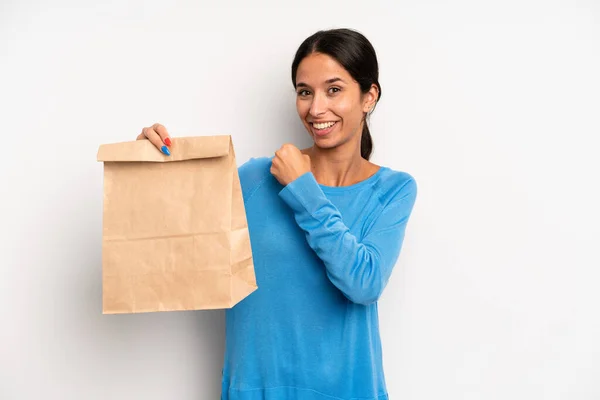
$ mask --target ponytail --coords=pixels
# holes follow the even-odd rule
[[[373,147],[373,143],[369,128],[366,119],[365,119],[362,132],[361,139],[361,157],[365,159],[365,160],[369,160],[372,152]]]

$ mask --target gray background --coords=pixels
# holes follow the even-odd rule
[[[337,0],[296,2],[277,6],[266,3],[130,2],[3,1],[0,5],[0,85],[2,249],[0,288],[0,399],[218,399],[224,328],[223,311],[107,316],[101,315],[101,264],[102,164],[94,161],[99,144],[133,140],[143,127],[161,121],[174,136],[232,134],[240,164],[252,156],[271,155],[284,141],[306,146],[309,140],[297,116],[289,66],[300,41],[320,28],[353,27],[364,33],[377,49],[381,66],[382,99],[371,121],[375,144],[374,162],[411,173],[419,183],[419,195],[401,257],[380,303],[381,327],[389,391],[393,399],[417,400],[600,399],[599,227],[598,146],[600,98],[600,5],[594,1],[453,1],[353,2]]]

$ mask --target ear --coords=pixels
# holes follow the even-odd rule
[[[371,87],[368,92],[363,95],[363,112],[367,113],[371,111],[377,102],[379,94],[378,88],[377,85],[373,84],[372,83]]]

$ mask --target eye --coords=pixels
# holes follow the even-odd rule
[[[331,87],[330,89],[329,87],[329,92],[332,94],[334,94],[341,91],[341,88],[335,87]]]
[[[301,90],[297,92],[298,95],[302,97],[308,96],[309,93],[311,93],[307,90]]]

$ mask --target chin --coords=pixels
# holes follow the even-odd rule
[[[332,149],[338,147],[341,143],[340,141],[333,138],[325,138],[317,137],[313,136],[312,138],[315,146],[321,149]]]

